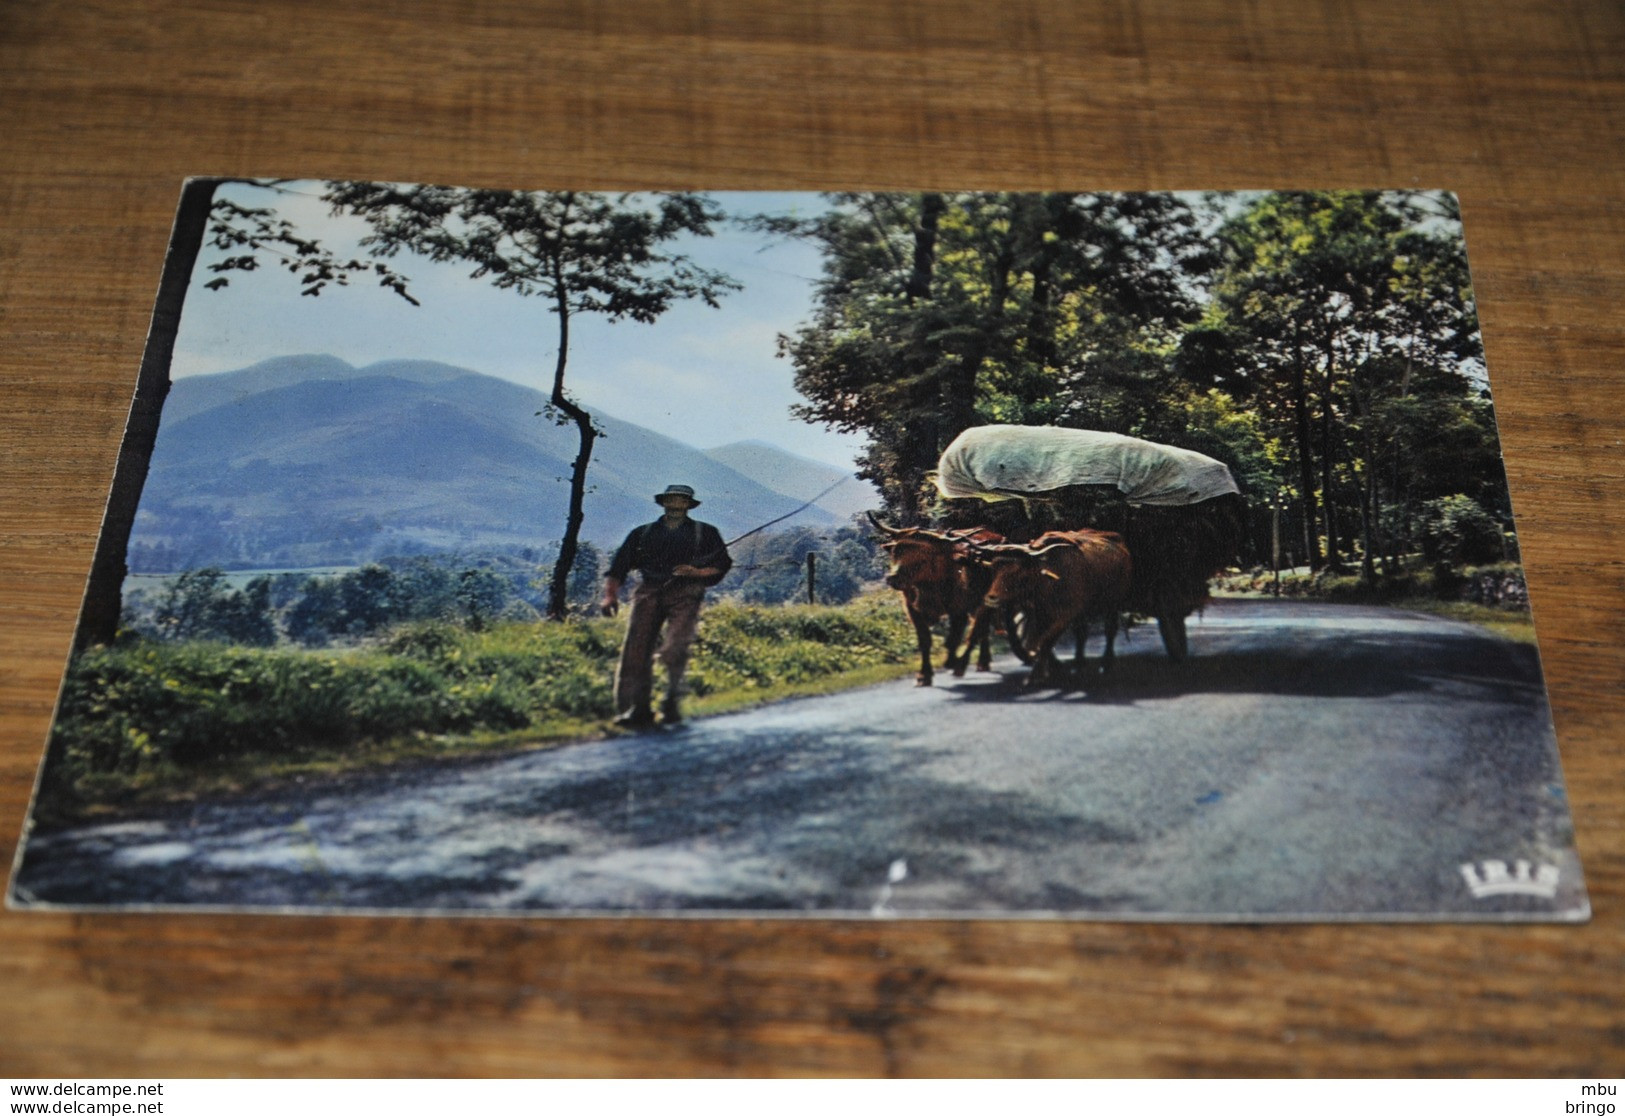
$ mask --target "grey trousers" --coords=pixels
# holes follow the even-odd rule
[[[658,587],[640,583],[633,593],[622,650],[615,677],[615,704],[618,715],[650,708],[653,688],[653,661],[657,656],[667,671],[667,699],[674,700],[678,697],[706,588],[695,580],[675,579]]]

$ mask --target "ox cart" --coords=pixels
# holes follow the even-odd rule
[[[1209,578],[1233,561],[1242,521],[1242,501],[1235,481],[1225,464],[1199,453],[1113,433],[1052,427],[989,425],[966,430],[943,451],[934,480],[941,495],[948,500],[1020,501],[1031,515],[1035,505],[1043,507],[1053,526],[1114,531],[1122,536],[1132,557],[1133,577],[1127,604],[1129,612],[1156,619],[1167,654],[1177,662],[1187,655],[1186,618],[1207,602]]]

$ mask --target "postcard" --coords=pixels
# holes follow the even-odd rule
[[[184,184],[120,462],[7,900],[16,909],[849,918],[1031,918],[1216,921],[1582,921],[1590,915],[1528,603],[1457,202],[1447,191],[746,193],[519,191],[343,181],[192,179]]]

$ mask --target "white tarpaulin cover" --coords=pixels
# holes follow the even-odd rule
[[[1185,506],[1239,490],[1226,465],[1200,453],[1112,433],[1053,427],[990,425],[967,429],[948,446],[939,461],[935,484],[944,497],[994,500],[1038,495],[1073,485],[1114,485],[1130,503],[1163,506]]]

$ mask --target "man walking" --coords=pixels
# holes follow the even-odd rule
[[[661,709],[661,723],[671,726],[680,722],[680,689],[706,588],[721,581],[733,564],[724,542],[715,526],[690,518],[689,511],[700,504],[690,486],[672,485],[653,498],[665,509],[662,518],[631,531],[613,558],[606,578],[602,613],[610,617],[618,611],[620,590],[631,569],[642,574],[633,595],[627,629],[615,678],[616,724],[641,729],[652,725],[653,660],[657,655],[667,671],[667,689]]]

